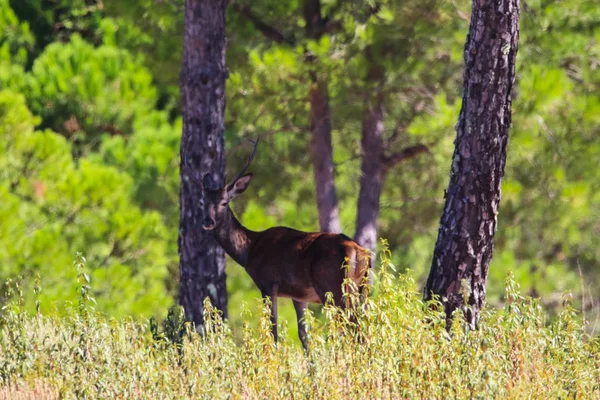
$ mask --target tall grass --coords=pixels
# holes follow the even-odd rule
[[[268,304],[261,311],[261,315],[245,315],[244,319],[260,318],[259,328],[244,327],[239,342],[217,312],[207,302],[205,332],[201,337],[185,320],[180,310],[174,308],[162,325],[131,320],[113,320],[94,312],[82,258],[78,258],[81,300],[66,317],[26,313],[18,297],[3,309],[0,325],[0,398],[10,398],[233,399],[391,399],[502,398],[569,399],[600,398],[600,342],[586,335],[583,322],[566,297],[564,307],[558,318],[549,323],[537,300],[520,296],[516,283],[508,278],[504,308],[484,310],[479,331],[470,331],[458,312],[450,329],[445,327],[445,316],[439,308],[425,306],[410,274],[391,279],[388,254],[384,252],[378,272],[377,293],[369,298],[367,310],[357,306],[353,311],[342,311],[330,305],[326,306],[321,320],[308,313],[310,350],[306,355],[295,340],[282,333],[280,342],[274,345],[270,332]],[[14,282],[10,282],[10,290],[19,292]]]

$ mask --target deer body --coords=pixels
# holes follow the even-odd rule
[[[261,292],[262,296],[271,298],[272,310],[273,336],[277,340],[277,297],[289,298],[293,300],[297,314],[300,340],[306,349],[306,329],[302,319],[308,303],[325,303],[326,293],[331,291],[335,305],[342,305],[342,283],[347,274],[357,287],[362,287],[370,265],[367,251],[344,234],[322,233],[308,233],[285,227],[275,227],[259,232],[252,231],[242,226],[232,213],[231,209],[227,206],[226,215],[222,223],[216,225],[214,229],[214,237],[228,255],[244,268]],[[348,268],[342,268],[346,262]]]
[[[278,297],[284,297],[307,303],[316,303],[323,302],[325,293],[329,291],[333,293],[335,302],[341,298],[341,286],[346,273],[342,266],[347,258],[350,277],[359,287],[369,265],[357,258],[367,251],[345,235],[328,233],[308,233],[285,227],[274,227],[261,232],[250,231],[241,225],[228,209],[232,225],[224,224],[215,229],[214,235],[216,240],[233,259],[244,268],[262,292],[268,292],[273,285],[278,287]],[[340,292],[339,299],[334,295]],[[327,267],[334,264],[335,268]]]
[[[319,232],[315,233],[304,232],[285,227],[275,227],[258,232],[247,229],[236,219],[229,205],[229,201],[246,190],[251,179],[251,174],[242,175],[252,159],[253,153],[246,166],[232,183],[223,188],[218,187],[208,173],[201,182],[192,175],[202,187],[202,198],[200,204],[203,219],[202,224],[204,229],[212,231],[216,240],[226,253],[246,270],[261,292],[263,298],[269,297],[272,303],[271,316],[273,337],[277,341],[277,297],[292,298],[297,315],[299,336],[303,346],[307,349],[306,336],[306,329],[303,318],[307,303],[326,303],[326,293],[331,292],[336,305],[344,307],[342,285],[346,277],[353,281],[356,289],[362,287],[366,282],[370,266],[369,252],[345,235]]]

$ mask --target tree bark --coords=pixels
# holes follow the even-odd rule
[[[316,194],[320,231],[337,233],[341,232],[338,203],[335,184],[333,153],[331,137],[331,115],[326,83],[317,82],[311,87],[309,95],[311,111],[311,152],[316,189]]]
[[[487,274],[493,250],[493,238],[497,228],[497,217],[504,171],[509,128],[511,123],[511,94],[515,77],[515,64],[518,42],[519,0],[473,0],[471,23],[464,50],[465,67],[462,106],[456,129],[457,133],[448,189],[429,277],[425,287],[425,300],[430,299],[433,294],[438,295],[444,306],[449,321],[454,310],[460,308],[464,310],[466,319],[473,328],[477,327],[480,311],[485,302]]]
[[[361,171],[359,195],[357,205],[357,213],[355,239],[360,245],[374,252],[377,245],[377,223],[380,206],[380,199],[386,172],[384,162],[384,118],[382,101],[379,95],[367,99],[362,123],[361,152]]]
[[[227,76],[225,64],[225,52],[226,48],[225,25],[226,0],[186,0],[183,61],[180,81],[183,115],[183,129],[180,153],[181,157],[180,170],[181,185],[180,190],[180,227],[178,240],[180,261],[180,287],[179,300],[189,318],[196,324],[196,328],[201,331],[203,326],[203,302],[206,297],[227,317],[227,302],[225,264],[225,254],[210,233],[202,229],[199,204],[201,187],[188,175],[193,172],[199,178],[210,172],[216,182],[223,185],[225,163],[224,142],[225,87]],[[182,167],[186,161],[193,171]]]
[[[420,144],[406,147],[400,151],[389,156],[385,154],[386,147],[389,146],[389,140],[384,140],[384,109],[382,92],[385,75],[385,68],[374,60],[374,56],[368,47],[367,56],[370,64],[365,81],[370,84],[367,89],[362,125],[361,148],[361,169],[360,188],[357,206],[357,213],[355,239],[359,244],[375,253],[377,245],[378,231],[378,221],[382,189],[389,169],[400,163],[428,150],[427,146]]]
[[[341,232],[341,228],[337,195],[335,185],[333,154],[331,135],[331,112],[327,85],[314,69],[310,73],[312,80],[312,84],[309,90],[309,97],[311,120],[311,152],[316,189],[316,195],[319,218],[320,230],[337,233]],[[316,40],[321,37],[325,28],[325,22],[321,14],[320,0],[304,0],[304,15],[306,23],[307,37]],[[307,54],[307,63],[315,62],[314,56]]]

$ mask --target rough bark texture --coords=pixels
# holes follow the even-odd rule
[[[329,100],[327,84],[320,78],[316,72],[312,71],[311,76],[313,82],[309,90],[309,96],[311,120],[311,152],[316,188],[316,194],[320,228],[321,231],[337,233],[341,232],[338,203],[335,185],[333,154],[331,138],[331,110],[329,104]],[[307,36],[315,40],[320,38],[325,28],[325,22],[321,14],[320,0],[304,0],[304,13]],[[307,53],[307,62],[314,62],[313,56]]]
[[[453,311],[464,306],[465,316],[472,327],[476,327],[480,311],[485,302],[487,275],[493,249],[493,237],[497,228],[497,218],[502,178],[504,174],[509,129],[511,122],[511,94],[515,77],[515,67],[518,39],[519,5],[518,0],[474,0],[470,28],[464,52],[465,64],[463,102],[456,130],[457,134],[451,168],[450,181],[429,277],[425,289],[425,299],[431,298],[432,293],[438,295],[443,303],[449,320]],[[463,295],[470,296],[465,301]]]
[[[186,160],[195,174],[200,177],[207,173],[211,173],[216,183],[223,185],[225,163],[224,150],[224,125],[226,69],[225,64],[225,22],[226,0],[186,0],[183,62],[180,80],[183,114],[183,131],[180,154],[182,162]],[[201,188],[189,175],[190,171],[180,167],[181,186],[180,193],[180,226],[179,235],[180,275],[180,290],[179,299],[188,317],[195,322],[197,329],[201,330],[203,325],[203,302],[206,297],[227,316],[227,301],[224,253],[211,234],[202,228],[199,204]]]

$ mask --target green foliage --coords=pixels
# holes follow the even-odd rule
[[[389,152],[417,142],[429,144],[431,153],[396,167],[389,175],[382,195],[379,225],[380,235],[389,239],[399,268],[414,270],[421,283],[428,272],[453,149],[454,127],[460,107],[462,53],[469,12],[469,3],[386,1],[377,14],[364,18],[364,4],[349,2],[337,7],[323,1],[323,14],[342,22],[339,30],[314,42],[306,39],[295,26],[302,24],[301,7],[278,5],[266,2],[242,2],[266,23],[296,40],[295,46],[265,40],[249,21],[233,11],[231,26],[234,57],[230,59],[231,77],[228,83],[230,125],[249,135],[273,136],[268,154],[260,154],[253,168],[258,169],[254,183],[261,188],[258,195],[249,205],[254,220],[257,201],[272,210],[257,227],[267,227],[270,216],[275,215],[279,223],[306,229],[317,229],[312,179],[298,165],[310,166],[308,154],[299,150],[308,146],[307,88],[311,83],[308,70],[313,69],[327,82],[333,111],[333,141],[343,230],[349,234],[353,231],[359,167],[358,148],[364,102],[376,87],[365,77],[370,64],[384,68],[385,137],[390,137],[397,127],[404,128]],[[522,16],[518,79],[513,107],[514,113],[494,260],[490,269],[489,301],[501,302],[505,272],[512,269],[526,292],[544,297],[544,305],[555,307],[559,293],[567,288],[579,291],[579,267],[590,279],[588,291],[598,286],[598,274],[590,272],[599,259],[597,241],[600,216],[597,163],[599,159],[598,87],[599,17],[593,2],[575,0],[566,2],[529,2]],[[307,66],[304,59],[305,48],[317,56],[317,62]],[[243,51],[234,43],[249,43]]]
[[[176,298],[178,275],[177,251],[179,174],[179,141],[182,125],[178,92],[183,22],[183,0],[0,0],[0,235],[0,277],[22,277],[29,294],[38,273],[46,284],[37,297],[40,311],[49,312],[55,299],[62,314],[65,303],[78,301],[71,259],[78,251],[85,251],[98,309],[112,316],[163,315]],[[315,75],[329,86],[336,181],[344,233],[353,234],[358,190],[361,121],[365,102],[378,86],[366,76],[373,64],[384,69],[385,138],[400,132],[386,151],[393,152],[415,143],[426,143],[431,151],[394,168],[389,174],[382,194],[379,224],[380,236],[388,238],[399,271],[410,269],[421,284],[429,270],[453,149],[454,127],[460,108],[464,42],[471,2],[384,0],[376,13],[368,10],[375,2],[322,0],[322,14],[330,17],[332,28],[316,41],[306,36],[301,2],[235,0],[228,11],[226,147],[229,177],[245,162],[249,151],[245,137],[262,136],[261,145],[251,168],[254,173],[252,187],[232,207],[248,228],[259,230],[278,224],[306,230],[318,230],[311,163],[307,93]],[[510,143],[488,291],[488,302],[503,305],[505,272],[511,269],[526,294],[540,296],[543,306],[556,311],[563,290],[573,290],[576,299],[597,291],[600,222],[600,97],[600,14],[594,0],[533,1],[522,4],[521,33]],[[260,294],[244,271],[229,260],[227,268],[231,325],[238,338],[244,302],[257,314]],[[256,16],[293,41],[279,44],[265,38],[252,22],[232,6],[249,7]],[[283,301],[283,320],[295,321],[294,309]],[[32,312],[36,299],[27,293],[25,305]],[[308,51],[315,57],[309,64],[305,58]],[[594,299],[584,301],[586,307],[593,307]]]
[[[179,92],[178,87],[183,45],[183,18],[184,0],[157,1],[153,0],[105,0],[103,4],[106,15],[115,21],[114,40],[118,45],[143,58],[145,66],[150,70],[160,92],[162,106],[167,109],[177,108],[179,104]]]
[[[0,183],[0,216],[3,222],[0,228],[0,275],[3,279],[21,274],[31,285],[35,274],[39,273],[48,286],[40,296],[42,310],[49,311],[54,302],[62,312],[65,304],[76,299],[69,259],[79,250],[86,249],[92,276],[96,280],[95,295],[104,294],[97,307],[116,316],[139,314],[161,314],[164,306],[173,301],[167,295],[163,282],[166,277],[166,231],[157,212],[141,210],[133,201],[131,178],[117,169],[85,159],[74,160],[71,155],[71,144],[63,137],[50,131],[34,131],[34,125],[40,120],[33,117],[25,105],[23,97],[4,90],[0,95]],[[33,299],[28,298],[28,304],[32,304]]]
[[[47,45],[56,40],[61,41],[68,41],[72,34],[76,33],[97,44],[101,41],[103,20],[101,12],[102,8],[102,1],[86,0],[30,0],[26,1],[14,0],[3,0],[3,3],[9,4],[12,9],[19,19],[29,25],[35,38],[35,45],[30,48],[33,58],[41,53]]]
[[[595,66],[600,49],[600,15],[591,2],[568,1],[561,4],[560,10],[554,2],[539,2],[527,3],[531,10],[523,15],[521,42],[519,53],[519,84],[513,106],[515,110],[508,156],[506,179],[503,185],[503,199],[497,243],[500,252],[489,270],[498,278],[503,265],[510,265],[526,291],[534,295],[555,292],[544,301],[548,305],[557,304],[557,292],[577,287],[580,271],[593,279],[584,285],[597,286],[598,276],[592,272],[600,256],[597,240],[598,224],[600,220],[600,176],[595,166],[600,158],[600,144],[598,140],[600,103],[597,88],[600,83],[600,77]]]
[[[22,88],[25,84],[25,73],[23,68],[27,61],[29,52],[30,52],[35,40],[29,29],[28,23],[21,23],[14,13],[7,0],[0,0],[0,88],[8,87],[15,88]]]
[[[8,0],[0,0],[0,60],[3,62],[13,62],[18,65],[23,65],[27,62],[28,54],[32,49],[35,43],[35,39],[30,31],[28,23],[21,23],[10,6]]]
[[[43,126],[69,136],[77,134],[85,136],[88,143],[102,133],[117,135],[130,133],[136,116],[148,114],[154,107],[156,100],[156,93],[151,83],[152,79],[150,74],[124,50],[107,45],[94,48],[77,35],[73,35],[69,43],[54,43],[48,46],[42,55],[36,59],[31,69],[28,102],[31,106],[32,111],[43,118]]]
[[[270,332],[268,303],[254,316],[244,315],[245,319],[260,319],[257,327],[245,326],[237,342],[228,324],[207,303],[205,333],[201,337],[174,309],[165,327],[176,340],[166,340],[156,326],[133,321],[109,319],[85,305],[87,311],[72,309],[63,317],[26,314],[15,302],[0,318],[0,395],[11,397],[28,396],[91,398],[327,398],[336,399],[359,398],[597,398],[600,394],[600,343],[584,333],[584,322],[567,300],[556,320],[549,324],[538,301],[521,295],[517,284],[509,277],[506,284],[506,302],[502,308],[484,310],[481,330],[470,331],[458,312],[447,331],[444,314],[435,303],[424,305],[411,275],[390,276],[388,253],[384,252],[378,274],[377,296],[370,297],[367,310],[360,307],[344,311],[330,305],[326,306],[323,320],[318,322],[310,311],[307,316],[310,350],[305,355],[295,339],[283,334],[280,343],[274,344]]]

